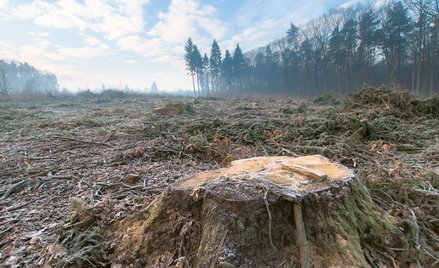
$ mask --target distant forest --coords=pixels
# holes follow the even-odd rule
[[[11,95],[19,94],[23,93],[28,94],[36,94],[36,93],[49,95],[57,93],[59,87],[57,77],[53,74],[41,71],[26,63],[3,60],[0,60],[0,98]]]
[[[372,85],[385,84],[416,92],[421,95],[430,96],[439,93],[439,0],[407,0],[403,1],[390,1],[383,6],[378,6],[374,3],[356,5],[351,7],[334,9],[300,27],[291,24],[284,37],[274,41],[266,46],[243,53],[238,44],[233,52],[226,50],[223,55],[216,39],[212,44],[210,55],[202,54],[190,37],[185,47],[186,70],[192,78],[195,95],[209,95],[221,93],[255,94],[289,94],[298,96],[309,97],[331,92],[344,94],[357,89],[365,84]]]

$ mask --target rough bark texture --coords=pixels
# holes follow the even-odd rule
[[[131,264],[149,267],[294,267],[310,265],[316,267],[342,266],[365,267],[369,266],[364,253],[364,248],[371,248],[375,243],[382,244],[391,239],[391,234],[383,217],[374,212],[369,194],[363,184],[355,178],[352,173],[345,168],[334,164],[319,156],[304,157],[304,168],[325,172],[328,176],[326,181],[307,180],[305,175],[293,174],[284,168],[288,159],[284,157],[273,157],[262,163],[263,167],[233,162],[231,168],[206,173],[177,182],[171,186],[160,196],[141,215],[131,215],[115,225],[112,231],[122,233],[122,237],[113,254],[114,260],[124,266]],[[293,180],[299,180],[299,184],[287,184],[282,175],[288,176]],[[313,160],[326,162],[328,167],[312,164]],[[261,164],[261,157],[244,161]],[[297,158],[291,163],[298,164]],[[342,175],[336,178],[337,171]]]

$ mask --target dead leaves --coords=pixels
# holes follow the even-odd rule
[[[279,129],[277,129],[271,132],[272,131],[264,131],[264,136],[268,139],[275,139],[281,136],[282,136],[282,131]]]
[[[388,153],[394,150],[395,150],[396,146],[395,144],[388,144],[381,140],[377,140],[379,141],[374,141],[370,142],[367,146],[367,148],[369,151],[373,151],[383,153]]]
[[[207,156],[213,158],[220,159],[225,165],[232,161],[233,159],[232,155],[229,152],[229,147],[231,143],[231,139],[228,137],[223,137],[217,133],[212,137],[212,141],[209,145],[207,152]]]
[[[291,115],[289,121],[289,125],[292,127],[303,127],[304,123],[304,120],[301,114],[300,114],[296,117],[293,115]]]
[[[138,146],[133,149],[132,150],[129,155],[132,158],[138,158],[142,156],[145,150],[143,147]]]
[[[129,184],[136,184],[139,180],[140,182],[141,176],[137,174],[128,174],[126,177],[126,182]]]
[[[218,161],[221,165],[225,166],[234,160],[234,158],[230,151],[231,139],[230,137],[222,136],[216,132],[210,139],[206,138],[203,134],[193,135],[195,136],[189,136],[186,134],[183,135],[184,142],[189,143],[185,146],[184,151],[190,153],[194,155],[200,155],[207,158],[211,160]]]
[[[389,170],[389,177],[390,175],[395,177],[396,176],[400,176],[402,172],[406,167],[406,166],[403,161],[399,160],[398,159],[395,163],[395,167],[393,169]]]

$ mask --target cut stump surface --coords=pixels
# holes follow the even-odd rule
[[[357,267],[368,267],[363,246],[380,240],[389,234],[385,218],[374,212],[370,196],[364,185],[356,179],[352,171],[319,155],[296,157],[259,157],[234,161],[229,167],[203,173],[175,182],[148,207],[144,213],[129,216],[114,225],[113,232],[121,233],[122,237],[113,254],[114,262],[123,265],[135,264],[150,267],[310,267],[352,266]]]

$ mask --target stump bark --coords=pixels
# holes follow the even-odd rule
[[[122,237],[113,254],[113,261],[124,266],[129,265],[149,267],[349,267],[369,267],[368,263],[363,251],[368,244],[383,241],[388,231],[386,221],[374,211],[369,193],[363,184],[355,177],[353,172],[345,167],[331,162],[322,156],[316,155],[295,158],[287,157],[259,157],[235,161],[231,163],[230,167],[203,173],[178,181],[166,189],[143,213],[129,216],[115,225],[112,231],[122,233]]]

